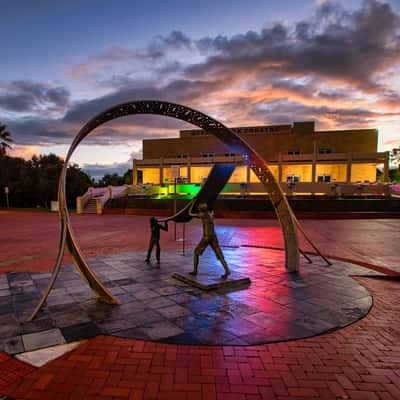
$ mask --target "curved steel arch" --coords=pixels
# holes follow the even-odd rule
[[[49,284],[39,303],[31,315],[29,321],[34,318],[45,302],[59,273],[66,244],[72,256],[73,262],[91,288],[102,301],[111,304],[119,304],[118,300],[107,290],[86,262],[73,235],[66,203],[66,174],[69,162],[73,153],[81,141],[100,125],[117,118],[130,115],[141,114],[153,114],[171,117],[188,122],[201,128],[219,139],[236,153],[244,155],[244,159],[258,177],[269,195],[282,229],[285,243],[285,265],[288,272],[297,271],[299,267],[299,251],[297,229],[298,223],[279,185],[262,157],[243,139],[234,132],[216,120],[198,111],[182,105],[167,102],[150,100],[143,100],[124,103],[110,108],[94,117],[82,127],[76,136],[68,151],[63,168],[60,175],[58,190],[59,212],[61,231],[58,255],[56,261]]]

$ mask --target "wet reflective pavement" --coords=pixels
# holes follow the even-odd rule
[[[372,299],[368,291],[349,275],[376,275],[376,272],[349,263],[334,261],[332,266],[327,266],[319,257],[312,257],[313,263],[309,265],[303,258],[300,273],[287,273],[284,267],[283,251],[241,247],[222,249],[229,264],[234,273],[251,277],[251,285],[241,288],[229,288],[205,292],[172,278],[174,272],[185,274],[192,270],[192,253],[183,256],[172,250],[162,252],[162,265],[144,263],[144,252],[130,252],[89,258],[89,263],[104,284],[121,301],[119,307],[100,303],[71,264],[63,267],[55,286],[42,310],[33,322],[25,321],[37,303],[49,280],[51,273],[9,273],[0,277],[0,350],[13,354],[92,337],[103,334],[129,338],[180,344],[229,345],[250,345],[308,337],[343,327],[365,316],[371,307]],[[201,258],[199,272],[220,275],[224,271],[211,251],[207,250]]]
[[[16,399],[65,399],[106,400],[126,399],[223,400],[307,400],[311,399],[400,400],[400,363],[399,334],[400,307],[398,281],[355,277],[356,281],[367,288],[373,296],[373,306],[366,317],[342,329],[301,340],[282,341],[256,346],[215,346],[179,345],[148,340],[122,338],[115,335],[100,335],[81,343],[76,349],[38,368],[0,351],[0,393]],[[8,343],[8,352],[44,345],[40,337],[47,334],[48,344],[66,340],[65,332],[70,338],[96,334],[100,329],[91,319],[94,310],[93,297],[77,274],[69,270],[70,282],[75,281],[76,289],[60,282],[52,304],[48,303],[46,313],[52,308],[57,327],[51,317],[26,327],[13,313],[17,311],[20,316],[33,309],[37,298],[31,290],[36,284],[43,290],[49,277],[40,273],[50,271],[54,264],[59,236],[58,218],[56,214],[15,211],[0,211],[0,237],[4,243],[0,257],[1,278],[0,283],[0,338],[15,338]],[[373,265],[400,271],[398,248],[400,233],[397,220],[349,220],[321,221],[302,221],[303,226],[324,253],[369,264],[352,272],[366,274]],[[148,217],[132,216],[72,216],[74,230],[86,257],[98,263],[100,269],[106,270],[101,258],[111,253],[145,252],[148,244]],[[221,244],[233,246],[242,245],[282,247],[282,236],[277,222],[269,220],[217,220],[217,230]],[[248,306],[265,306],[261,312],[273,319],[275,314],[267,306],[283,296],[270,296],[274,281],[251,288],[246,297]],[[161,296],[140,299],[135,297],[139,290],[128,291],[115,295],[122,300],[126,297],[148,305],[153,317],[161,309],[184,304],[173,300],[174,294],[165,293],[168,302]],[[164,256],[161,270],[171,274],[177,270],[167,263],[167,249],[176,251],[178,247],[171,232],[160,237]],[[279,265],[279,272],[284,270],[278,259],[280,253],[259,249],[262,262],[257,262],[256,271]],[[187,248],[194,248],[201,235],[201,225],[190,224],[187,228]],[[77,317],[83,310],[69,301],[75,289],[88,306],[84,322]],[[192,304],[208,300],[200,295],[184,293],[179,297]],[[121,278],[120,266],[127,260],[118,260],[116,266],[108,286]],[[21,283],[13,276],[3,281],[5,272],[18,272],[29,271],[27,276],[20,275]],[[215,294],[229,298],[244,296],[243,291]],[[223,249],[230,258],[239,251],[248,254],[245,246],[235,250]],[[64,327],[65,309],[75,309]],[[98,316],[107,320],[107,310],[97,309]],[[254,313],[254,319],[247,322],[257,325],[263,320]],[[304,263],[301,274],[308,278],[309,266]],[[190,312],[196,318],[202,311],[193,308]],[[119,292],[124,285],[120,283],[110,289]],[[69,295],[67,304],[62,304],[62,293]],[[349,279],[339,275],[336,281],[345,282]],[[316,273],[329,270],[321,264]],[[347,264],[335,262],[339,270]],[[121,324],[117,331],[129,329]],[[131,305],[125,304],[126,316]],[[290,294],[289,286],[281,288]],[[26,306],[19,294],[25,295]],[[38,351],[51,351],[52,347]],[[244,319],[238,311],[237,318]]]

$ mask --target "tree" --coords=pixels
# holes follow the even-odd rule
[[[0,125],[0,156],[4,156],[7,154],[7,150],[11,149],[11,145],[9,144],[13,142],[11,135],[7,130],[5,125]]]
[[[48,208],[52,200],[57,200],[58,194],[58,181],[64,162],[61,158],[53,154],[46,155],[34,156],[30,160],[26,161],[20,158],[5,156],[0,158],[0,189],[7,185],[10,190],[10,204],[14,207],[35,207],[40,206]],[[77,164],[72,164],[67,169],[66,192],[67,206],[73,209],[76,205],[76,197],[82,195],[92,184],[91,178],[79,168]],[[0,206],[5,204],[5,200],[0,192]]]
[[[96,186],[100,187],[109,186],[119,186],[124,184],[124,178],[115,173],[113,174],[106,174],[101,178]]]
[[[128,169],[124,174],[123,176],[123,180],[124,184],[132,185],[133,181],[133,171],[132,169]]]
[[[391,169],[389,172],[389,179],[391,182],[395,182],[400,183],[400,170],[399,168],[397,169]]]
[[[400,146],[396,148],[393,148],[390,152],[390,161],[392,165],[393,166],[399,168],[400,168]]]
[[[92,180],[89,175],[82,171],[77,164],[73,164],[68,167],[67,171],[66,190],[66,194],[68,207],[72,208],[76,208],[76,197],[80,196],[86,192],[90,186],[93,186]]]
[[[400,183],[400,168],[392,168],[391,170],[390,168],[388,174],[389,182],[395,182]],[[381,170],[377,169],[377,181],[382,182],[383,182],[383,173]]]

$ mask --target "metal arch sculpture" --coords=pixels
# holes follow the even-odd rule
[[[86,262],[73,235],[66,203],[66,175],[69,162],[73,153],[81,141],[100,125],[117,118],[130,115],[141,114],[152,114],[171,117],[188,122],[201,128],[219,139],[236,153],[244,155],[245,162],[255,173],[268,193],[278,218],[283,232],[285,247],[285,265],[288,272],[297,271],[299,267],[299,252],[297,228],[298,222],[292,211],[282,190],[264,160],[249,144],[230,129],[214,119],[198,111],[182,105],[167,102],[144,100],[124,103],[110,108],[94,117],[81,128],[70,147],[59,180],[58,190],[59,212],[61,231],[58,254],[49,284],[39,303],[31,315],[29,321],[34,318],[45,302],[59,273],[66,244],[75,265],[90,287],[102,301],[111,304],[119,304],[118,300],[107,290]]]

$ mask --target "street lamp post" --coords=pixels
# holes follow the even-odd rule
[[[173,204],[173,215],[175,215],[177,211],[177,179],[179,178],[180,174],[180,166],[178,165],[175,165],[171,166],[171,176],[174,180],[174,185]],[[176,223],[176,221],[174,221],[174,240],[177,240]]]
[[[9,208],[9,187],[7,186],[3,189],[5,190],[6,200],[7,208]]]

